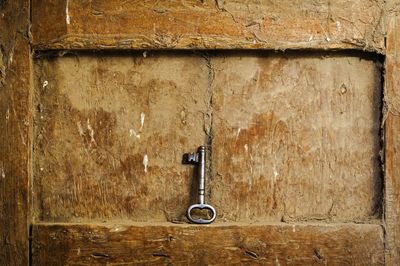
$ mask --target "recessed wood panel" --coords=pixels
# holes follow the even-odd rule
[[[33,184],[35,219],[50,221],[65,221],[87,219],[129,218],[137,221],[182,219],[189,204],[193,167],[181,165],[182,153],[191,151],[207,140],[203,128],[207,120],[208,104],[208,70],[203,58],[186,55],[147,57],[126,54],[118,56],[85,55],[36,60],[35,117],[34,171]]]
[[[133,221],[173,221],[186,222],[185,213],[188,206],[196,201],[196,181],[193,177],[193,167],[181,165],[183,153],[195,150],[200,144],[207,144],[212,153],[208,156],[207,189],[206,199],[217,208],[218,215],[217,222],[234,221],[303,221],[322,220],[336,222],[364,222],[381,218],[382,177],[380,155],[380,132],[381,96],[380,63],[374,58],[348,54],[319,54],[223,53],[212,55],[173,53],[125,54],[80,54],[73,56],[37,59],[36,66],[34,170],[33,185],[35,217],[37,221],[71,221],[127,219]]]
[[[381,84],[380,75],[381,65],[372,60],[350,56],[337,55],[315,56],[287,55],[244,55],[212,58],[211,63],[215,78],[213,85],[213,179],[209,187],[212,203],[216,206],[220,220],[308,220],[351,221],[366,220],[380,216],[382,185],[380,151]]]
[[[118,225],[98,225],[60,224],[52,225],[33,225],[32,265],[103,265],[107,264],[126,265],[288,265],[384,265],[384,248],[382,227],[378,225],[346,224],[329,225],[281,224],[250,225],[240,224],[202,226],[190,225],[148,225],[144,224],[140,226]]]

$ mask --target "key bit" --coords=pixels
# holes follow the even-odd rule
[[[198,164],[199,160],[199,154],[197,153],[185,153],[183,156],[183,158],[182,163],[185,164]]]

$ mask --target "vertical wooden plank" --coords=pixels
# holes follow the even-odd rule
[[[17,1],[0,1],[0,265],[28,265],[28,184],[31,128],[30,124],[31,110],[30,89],[31,81],[30,72],[29,21],[29,0],[19,0]]]
[[[392,7],[396,8],[397,5],[392,1],[388,8],[389,12],[388,20],[387,49],[385,71],[385,103],[386,109],[385,132],[384,136],[385,138],[385,215],[386,237],[386,261],[387,265],[398,265],[400,258],[400,225],[399,227],[400,217],[400,153],[398,152],[400,148],[400,55],[400,19],[399,12],[396,12]]]

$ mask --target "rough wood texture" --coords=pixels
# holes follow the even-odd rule
[[[384,12],[384,0],[341,0],[331,1],[319,0],[293,1],[289,0],[271,1],[235,0],[223,1],[219,0],[149,1],[126,1],[120,0],[102,1],[98,0],[90,1],[55,1],[33,0],[32,18],[33,42],[35,49],[128,49],[132,48],[147,49],[169,48],[198,49],[218,48],[227,49],[335,49],[354,49],[375,51],[380,53],[384,52],[384,34],[382,27]]]
[[[189,226],[185,225],[166,226],[154,225],[150,226],[98,225],[63,225],[33,225],[33,265],[240,265],[376,265],[384,265],[383,229],[378,225],[347,224],[337,225],[290,225],[286,224],[266,225]]]
[[[379,156],[380,100],[380,64],[373,60],[347,54],[303,55],[243,54],[231,53],[203,58],[199,55],[155,53],[144,58],[142,54],[104,55],[81,55],[36,60],[35,109],[34,182],[35,220],[40,221],[81,221],[87,219],[129,219],[133,221],[185,221],[185,210],[195,197],[191,167],[181,165],[181,155],[207,141],[206,134],[212,134],[212,158],[208,157],[213,180],[208,183],[208,198],[218,210],[218,221],[277,221],[286,220],[366,221],[380,218],[382,188]]]
[[[0,1],[0,265],[28,265],[28,173],[32,131],[31,126],[31,110],[30,97],[31,91],[30,52],[28,36],[29,22],[29,1],[17,0],[13,1]]]
[[[265,219],[270,220],[300,220],[363,221],[380,216],[382,185],[379,153],[380,149],[379,137],[381,105],[380,63],[356,56],[327,54],[321,57],[313,55],[290,55],[283,56],[259,54],[248,54],[240,56],[211,58],[210,66],[214,70],[213,97],[213,179],[210,186],[212,202],[218,211],[220,220],[236,221]]]
[[[184,219],[186,209],[190,202],[193,167],[181,165],[183,152],[191,152],[207,140],[203,128],[207,120],[209,96],[208,85],[208,70],[202,57],[179,53],[146,58],[137,53],[120,55],[92,55],[72,56],[36,61],[35,108],[34,181],[35,219],[47,221],[66,221],[86,219],[128,218],[136,221]]]
[[[400,151],[400,59],[400,13],[399,4],[393,6],[393,13],[388,21],[387,52],[385,63],[385,114],[386,118],[385,123],[385,133],[384,137],[385,143],[385,210],[386,238],[387,258],[386,256],[387,265],[398,265],[400,258]]]

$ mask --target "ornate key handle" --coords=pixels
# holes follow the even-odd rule
[[[197,153],[190,153],[184,154],[183,159],[183,164],[192,164],[197,165],[198,171],[199,185],[199,189],[198,193],[199,197],[199,204],[194,204],[189,207],[187,211],[187,217],[191,222],[199,224],[208,224],[214,221],[216,217],[216,213],[215,209],[211,205],[205,204],[205,146],[200,146]],[[191,215],[192,209],[198,209],[202,210],[205,209],[211,211],[212,217],[209,219],[194,219]]]

